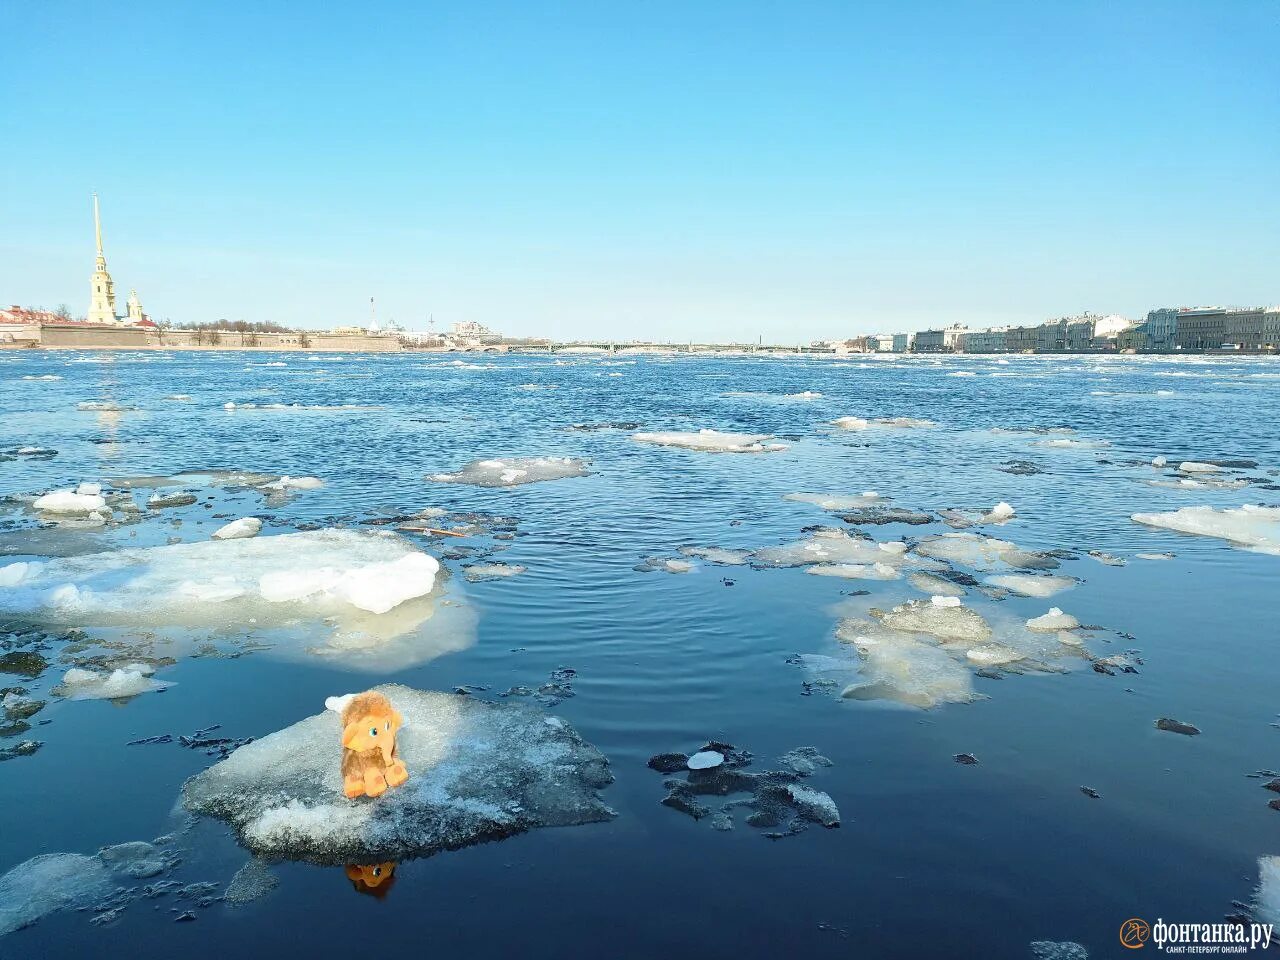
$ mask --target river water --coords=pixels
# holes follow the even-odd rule
[[[1246,358],[872,358],[532,355],[450,357],[10,352],[0,355],[0,475],[6,500],[0,546],[5,563],[199,540],[238,515],[264,518],[262,538],[304,528],[388,529],[429,507],[507,519],[470,539],[403,531],[399,535],[442,560],[473,618],[469,635],[372,670],[297,647],[248,621],[167,631],[164,622],[123,628],[100,617],[6,636],[5,650],[38,650],[49,665],[36,676],[0,676],[49,703],[0,748],[38,738],[39,752],[0,763],[0,873],[41,854],[76,852],[176,833],[171,880],[224,886],[247,857],[223,822],[189,819],[176,807],[182,783],[218,759],[178,743],[126,744],[221,725],[215,736],[260,737],[320,711],[326,697],[386,681],[506,702],[499,694],[570,666],[574,696],[537,708],[564,719],[609,759],[615,780],[601,795],[618,816],[608,822],[543,830],[400,863],[384,896],[360,896],[341,868],[286,861],[269,864],[280,885],[246,906],[138,897],[112,917],[90,908],[58,911],[0,939],[0,956],[331,955],[360,950],[480,957],[1031,956],[1032,941],[1076,941],[1097,958],[1124,954],[1116,935],[1126,918],[1211,923],[1250,906],[1262,857],[1280,853],[1280,816],[1255,772],[1280,766],[1279,556],[1133,522],[1132,513],[1280,503],[1280,362]],[[722,565],[695,558],[687,572],[639,568],[693,544],[751,551],[799,541],[816,524],[908,544],[956,530],[935,511],[960,508],[973,520],[1002,500],[1017,510],[1011,521],[964,527],[1052,557],[1075,586],[1049,600],[968,585],[962,602],[994,623],[1021,622],[1057,605],[1084,624],[1082,650],[1043,669],[965,670],[974,698],[924,707],[839,696],[864,665],[834,634],[839,621],[928,597],[892,564],[884,580],[809,575],[803,566]],[[749,750],[759,771],[795,747],[813,747],[831,761],[804,781],[839,805],[841,826],[772,839],[740,817],[728,832],[662,804],[664,776],[645,767],[653,754],[694,750],[711,739]],[[324,486],[278,494],[186,481],[197,501],[97,527],[33,512],[27,495],[94,482],[218,469],[320,478]],[[121,656],[166,653],[154,676],[169,688],[124,700],[64,699],[50,692],[95,639]],[[589,460],[588,475],[503,488],[430,481],[473,460],[543,456]],[[860,495],[867,490],[931,517],[927,525],[856,526],[789,493]],[[633,432],[706,429],[767,435],[784,450],[712,453],[636,441]],[[466,582],[464,567],[493,561],[528,568],[517,576]],[[834,419],[916,417],[933,426],[839,428]],[[201,655],[200,640],[231,631],[245,656]],[[1210,475],[1177,473],[1181,461],[1233,461]],[[1196,725],[1196,737],[1155,728],[1159,717]],[[1114,657],[1109,673],[1092,669],[1091,658]]]

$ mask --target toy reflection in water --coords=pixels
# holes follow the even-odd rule
[[[386,896],[395,881],[394,875],[397,864],[392,861],[368,865],[350,865],[345,867],[345,873],[357,892],[371,895],[380,899]]]

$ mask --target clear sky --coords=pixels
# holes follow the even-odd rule
[[[381,315],[415,329],[473,319],[514,335],[796,341],[935,325],[1021,323],[1087,310],[1139,316],[1157,305],[1280,303],[1280,3],[1270,0],[1011,2],[651,2],[159,3],[14,3],[0,4],[0,131],[0,301],[86,310],[93,255],[90,190],[101,193],[108,261],[123,300],[134,285],[151,315],[176,321],[266,320],[317,327],[364,321],[373,295]]]

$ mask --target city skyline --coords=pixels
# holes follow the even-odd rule
[[[320,328],[365,321],[371,294],[382,317],[412,329],[472,320],[514,335],[577,338],[804,342],[866,332],[1032,323],[1091,310],[1139,319],[1155,306],[1275,303],[1280,127],[1275,10],[1260,2],[1213,6],[1189,4],[1074,5],[1068,12],[920,4],[905,10],[848,11],[841,5],[654,7],[639,15],[574,5],[537,13],[516,5],[452,11],[384,7],[378,24],[319,12],[313,25],[276,11],[241,20],[138,3],[99,23],[55,4],[9,12],[14,65],[0,103],[15,140],[0,187],[8,229],[0,245],[0,297],[85,313],[92,256],[90,190],[100,193],[111,271],[143,291],[155,318],[196,323],[225,318]],[[928,37],[912,29],[920,16],[930,19]]]

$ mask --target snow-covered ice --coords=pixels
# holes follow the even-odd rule
[[[767,434],[735,433],[704,429],[694,432],[669,431],[665,432],[639,432],[632,435],[632,439],[639,442],[707,452],[752,453],[784,451],[787,445],[767,442],[773,438]]]
[[[687,767],[691,770],[701,770],[708,769],[722,765],[725,759],[723,753],[713,750],[705,750],[692,754],[687,761]]]
[[[1032,618],[1026,621],[1026,626],[1033,631],[1052,632],[1077,629],[1080,625],[1078,621],[1074,616],[1064,613],[1060,608],[1052,607],[1048,612],[1038,617]]]
[[[410,774],[408,782],[375,798],[348,799],[342,794],[340,718],[328,709],[243,747],[224,760],[187,781],[182,790],[182,802],[190,812],[223,818],[235,829],[242,843],[255,855],[340,864],[419,857],[487,840],[499,839],[540,826],[567,826],[608,820],[614,816],[597,791],[613,781],[606,758],[562,720],[518,703],[492,703],[454,694],[387,685],[376,687],[406,719],[397,739],[399,754]]]
[[[569,457],[549,457],[516,457],[471,461],[457,472],[432,474],[427,479],[445,483],[469,484],[484,487],[512,487],[530,483],[568,478],[588,476],[588,461]]]
[[[70,490],[63,490],[48,493],[36,499],[32,504],[32,508],[41,512],[61,514],[86,514],[106,508],[106,500],[98,493],[83,493]]]
[[[820,564],[809,566],[804,570],[808,574],[849,579],[878,580],[889,580],[898,579],[900,575],[898,568],[886,563],[879,562],[872,564],[858,564],[846,563]]]
[[[262,521],[256,517],[245,517],[230,522],[216,530],[210,537],[215,540],[225,540],[257,537],[262,527]]]
[[[172,684],[153,679],[154,668],[147,664],[137,663],[102,672],[80,668],[69,669],[64,675],[61,685],[54,689],[54,693],[73,700],[100,699],[124,699],[164,689]]]
[[[854,416],[845,416],[832,421],[833,425],[846,430],[864,430],[876,428],[903,429],[911,429],[930,428],[937,425],[934,421],[924,419],[908,417],[863,418]]]
[[[1185,533],[1218,538],[1236,545],[1264,553],[1280,555],[1280,507],[1267,507],[1247,504],[1237,508],[1216,509],[1208,506],[1186,507],[1172,512],[1132,514],[1132,519],[1141,524]]]
[[[838,529],[819,529],[803,540],[775,547],[767,547],[756,551],[754,557],[757,562],[766,566],[789,567],[816,564],[902,564],[904,557],[903,552],[890,544],[895,542],[879,543],[873,540],[856,538]]]
[[[472,616],[465,604],[448,596],[437,560],[391,532],[330,529],[264,537],[205,541],[121,550],[0,567],[0,581],[12,584],[0,594],[0,611],[51,624],[138,627],[167,632],[212,628],[236,633],[249,623],[266,639],[292,640],[310,653],[347,657],[351,665],[370,670],[400,667],[468,646],[474,638]]]
[[[1058,576],[1034,576],[1022,574],[1005,574],[986,578],[985,583],[1022,596],[1042,598],[1048,598],[1075,586],[1076,582],[1073,578]]]
[[[804,493],[791,493],[784,496],[786,500],[812,504],[824,510],[837,512],[881,505],[888,502],[889,498],[880,496],[876,491],[866,491],[859,495]]]

